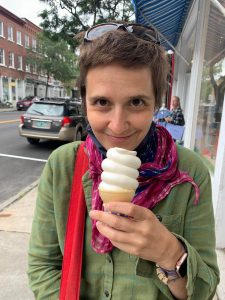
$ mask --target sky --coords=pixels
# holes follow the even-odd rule
[[[46,5],[38,0],[0,0],[0,5],[2,6],[17,16],[21,18],[25,18],[29,20],[35,24],[35,25],[39,26],[42,20],[38,15],[42,10],[46,8]]]

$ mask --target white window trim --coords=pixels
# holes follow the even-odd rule
[[[2,25],[2,31],[0,33],[0,37],[5,38],[4,35],[4,25],[3,21],[0,21],[0,22]]]
[[[21,31],[17,30],[16,37],[16,41],[18,45],[22,46],[22,35]],[[20,33],[20,42],[18,42],[18,33]]]
[[[32,51],[35,52],[36,52],[37,44],[37,43],[36,39],[32,38]],[[34,46],[35,46],[35,47],[34,48]]]
[[[21,69],[20,67],[16,68],[21,71],[23,71],[23,58],[20,54],[20,56],[18,56],[18,58],[21,57]],[[19,61],[17,58],[17,63],[18,65],[18,61]]]
[[[10,52],[9,55],[9,68],[15,68],[15,56],[13,52]],[[10,66],[10,61],[12,59],[12,63]],[[12,57],[11,56],[12,54]]]
[[[31,68],[30,64],[26,64],[26,71],[27,73],[31,73]]]
[[[3,50],[3,63],[0,63],[1,66],[5,66],[5,51],[2,47],[1,50]]]
[[[25,48],[27,48],[27,50],[30,46],[30,40],[29,35],[25,34]]]
[[[8,40],[12,42],[14,42],[13,38],[13,27],[9,25],[8,28],[8,33],[7,31],[8,35]],[[11,32],[12,37],[11,35],[9,38],[9,28],[12,29]]]

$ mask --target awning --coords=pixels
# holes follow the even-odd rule
[[[160,34],[162,39],[162,43],[166,49],[171,49],[170,43],[174,48],[177,44],[190,8],[193,0],[132,0],[133,4],[135,8],[136,20],[139,23],[146,25],[152,25]]]

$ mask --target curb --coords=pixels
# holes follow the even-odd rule
[[[1,204],[0,205],[0,212],[10,205],[14,202],[21,199],[23,197],[29,192],[33,189],[38,185],[39,179],[35,181],[15,195],[9,198],[9,199],[5,201]]]
[[[0,107],[0,112],[13,112],[17,111],[16,108],[10,109],[6,109],[8,108],[2,109]]]

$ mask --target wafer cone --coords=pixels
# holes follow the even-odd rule
[[[101,198],[104,203],[111,202],[131,202],[132,198],[133,199],[135,192],[136,191],[130,190],[126,190],[123,192],[119,191],[119,192],[110,191],[101,189],[99,189],[99,193]]]

